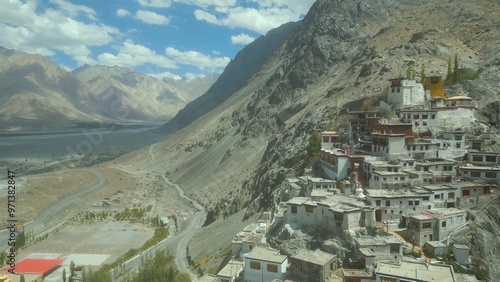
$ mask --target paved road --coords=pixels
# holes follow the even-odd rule
[[[203,224],[206,218],[207,213],[206,210],[200,203],[184,194],[184,190],[178,185],[172,182],[163,175],[162,176],[166,183],[175,187],[179,194],[179,196],[191,202],[192,205],[198,210],[190,219],[186,227],[179,235],[183,234],[180,241],[177,246],[175,260],[176,264],[180,272],[186,272],[190,275],[192,280],[195,280],[197,276],[196,274],[191,272],[187,265],[187,251],[188,245],[195,233],[196,229],[200,228]]]
[[[185,221],[184,227],[182,231],[172,235],[153,247],[145,251],[124,263],[124,266],[128,273],[136,273],[141,263],[141,257],[147,257],[152,258],[157,251],[164,250],[169,247],[176,247],[175,262],[179,270],[179,271],[188,273],[191,277],[191,281],[195,281],[197,277],[196,273],[191,272],[187,264],[187,251],[188,245],[196,230],[202,226],[207,215],[205,208],[199,203],[184,194],[184,190],[178,185],[170,181],[164,174],[162,177],[166,184],[173,186],[178,192],[180,197],[190,201],[191,203],[198,211]],[[110,271],[113,275],[113,270]]]

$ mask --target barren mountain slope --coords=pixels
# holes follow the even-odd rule
[[[211,85],[215,80],[210,77],[206,79],[200,78],[189,83],[176,83],[178,86],[165,80],[148,75],[136,72],[130,68],[114,66],[115,67],[103,66],[90,66],[86,65],[71,72],[83,81],[87,82],[94,93],[96,102],[105,109],[110,118],[121,120],[137,120],[160,121],[168,121],[181,109],[195,98],[204,93]],[[198,80],[208,80],[209,84],[196,83]],[[197,88],[189,89],[190,83]]]
[[[0,119],[7,120],[20,118],[33,119],[51,119],[56,120],[60,119],[73,120],[95,120],[101,109],[93,109],[92,93],[88,86],[60,67],[48,61],[39,55],[33,55],[6,49],[0,47]]]
[[[311,129],[324,130],[330,119],[340,125],[345,108],[361,109],[364,99],[380,94],[390,78],[401,76],[409,63],[419,72],[421,65],[425,64],[427,75],[445,74],[449,58],[458,54],[461,66],[475,69],[484,68],[481,79],[464,82],[448,90],[450,95],[459,90],[480,99],[480,112],[493,123],[498,119],[498,90],[500,54],[499,2],[486,0],[470,1],[409,1],[373,0],[369,1],[339,0],[317,0],[296,31],[245,86],[216,108],[154,147],[162,154],[154,160],[156,171],[167,174],[210,210],[207,223],[246,208],[249,214],[269,207],[274,195],[279,193],[283,180],[299,171],[305,156],[305,148]],[[146,148],[118,159],[118,163],[139,163],[149,155]],[[215,249],[228,242],[206,242],[207,248]],[[193,256],[201,255],[199,249]]]

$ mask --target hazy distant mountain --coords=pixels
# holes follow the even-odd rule
[[[114,122],[141,121],[167,121],[188,103],[206,91],[217,78],[217,74],[210,75],[204,78],[198,78],[188,82],[184,80],[176,81],[171,81],[136,72],[129,68],[100,66],[84,66],[73,71],[69,72],[39,55],[34,55],[0,47],[0,122],[0,130],[41,129],[59,129],[72,126],[68,123],[109,121]]]
[[[113,67],[96,65],[92,66],[85,65],[71,72],[81,80],[87,82],[94,93],[96,99],[100,106],[107,110],[110,118],[129,120],[166,121],[170,119],[181,109],[188,103],[206,91],[216,79],[216,75],[204,78],[200,78],[187,82],[183,80],[178,81],[158,78],[137,72],[129,68],[115,66]]]
[[[33,55],[6,49],[0,47],[0,120],[9,121],[14,129],[16,119],[53,120],[97,120],[101,112],[101,108],[95,108],[92,92],[88,85],[57,65],[50,62],[39,55]],[[4,128],[7,123],[3,122]]]

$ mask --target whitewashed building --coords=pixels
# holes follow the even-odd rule
[[[244,256],[244,263],[245,267],[244,278],[245,281],[256,282],[272,281],[276,279],[283,280],[287,270],[288,259],[286,255],[281,255],[278,250],[267,248],[257,246],[249,253]]]
[[[398,78],[396,79],[391,79],[389,82],[389,88],[387,100],[387,103],[396,108],[400,108],[418,105],[426,103],[426,96],[423,85],[417,82],[413,79]]]

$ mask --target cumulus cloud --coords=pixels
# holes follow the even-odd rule
[[[231,36],[231,42],[234,44],[243,44],[245,45],[250,43],[254,41],[255,39],[255,38],[250,36],[247,34],[241,33],[241,34],[233,36]]]
[[[82,14],[86,16],[90,19],[94,21],[97,21],[96,14],[95,10],[86,6],[82,5],[76,5],[64,0],[50,0],[50,2],[56,4],[60,7],[60,11],[62,11],[66,15],[70,17],[76,17]]]
[[[118,29],[95,22],[86,23],[76,18],[83,15],[88,18],[93,18],[96,12],[92,9],[84,6],[67,3],[60,1],[53,1],[60,9],[49,8],[37,13],[37,8],[36,1],[27,1],[11,0],[4,4],[0,12],[0,45],[5,47],[32,53],[38,53],[47,56],[54,55],[58,50],[72,57],[80,64],[92,61],[89,57],[91,53],[88,48],[92,46],[102,46],[108,44],[114,40],[114,37],[121,34]]]
[[[222,23],[218,20],[216,16],[210,13],[203,10],[195,10],[194,13],[196,19],[200,21],[204,21],[212,24],[221,25]]]
[[[171,47],[167,47],[165,50],[165,54],[170,58],[180,64],[195,66],[202,70],[210,69],[211,70],[215,69],[224,68],[231,60],[227,57],[216,57],[214,58],[196,51],[181,51]]]
[[[122,17],[130,16],[131,14],[130,12],[124,9],[118,9],[116,12],[117,16]]]
[[[306,14],[308,10],[314,2],[314,0],[248,0],[254,3],[258,7],[228,6],[217,6],[210,12],[206,10],[195,10],[194,14],[197,20],[204,21],[213,24],[226,26],[232,28],[244,28],[262,34],[264,34],[271,29],[279,26],[284,23],[299,20],[302,16]]]
[[[149,24],[162,25],[167,25],[169,22],[169,18],[163,15],[154,12],[142,10],[138,10],[134,18],[135,18],[144,22],[145,23]]]
[[[212,7],[218,8],[219,7],[230,7],[235,5],[237,1],[238,0],[174,0],[175,2],[180,3],[186,4],[193,5],[205,8]]]
[[[167,8],[171,6],[172,2],[169,0],[137,0],[141,6],[149,7],[162,8]]]
[[[151,76],[159,78],[167,78],[175,80],[181,80],[182,78],[182,77],[178,75],[167,71],[167,72],[158,73],[154,74],[151,74]]]
[[[155,51],[150,49],[145,46],[139,44],[135,44],[132,40],[128,40],[123,43],[123,45],[117,48],[118,54],[104,53],[100,54],[97,58],[98,63],[108,65],[113,65],[133,67],[141,66],[147,64],[151,64],[158,67],[163,68],[177,68],[175,61],[172,60],[162,55],[157,54]]]

